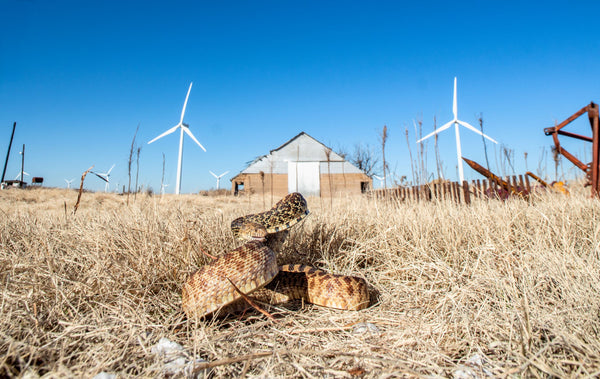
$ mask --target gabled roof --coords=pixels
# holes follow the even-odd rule
[[[243,170],[234,177],[234,178],[241,174],[250,173],[258,173],[260,172],[278,174],[287,174],[288,166],[288,162],[319,162],[328,166],[327,170],[333,173],[363,173],[360,169],[348,162],[342,157],[327,146],[306,133],[301,132],[280,146],[270,151],[269,155],[264,155],[256,158]]]
[[[292,138],[283,144],[279,147],[270,151],[270,153],[283,149],[286,146],[290,144],[297,139],[302,136],[306,136],[313,140],[324,147],[324,149],[328,149],[333,151],[333,150],[314,138],[303,131],[297,135]]]

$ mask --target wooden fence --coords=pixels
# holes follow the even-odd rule
[[[511,196],[525,196],[531,192],[531,185],[527,176],[520,175],[503,178],[509,186],[490,180],[473,180],[470,184],[464,180],[462,185],[457,182],[429,183],[424,185],[408,187],[400,187],[384,189],[379,189],[371,191],[371,195],[375,198],[380,199],[395,199],[403,201],[421,201],[444,200],[451,200],[460,203],[470,204],[472,198],[484,198],[505,199]]]

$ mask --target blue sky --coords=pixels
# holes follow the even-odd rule
[[[423,136],[433,130],[434,115],[438,126],[452,119],[453,77],[458,77],[458,118],[478,127],[477,116],[483,114],[484,132],[514,152],[516,173],[525,173],[524,152],[528,152],[527,167],[531,172],[542,166],[553,180],[552,139],[544,135],[543,128],[558,123],[591,101],[600,102],[600,39],[596,24],[600,4],[596,1],[528,3],[515,1],[431,2],[257,1],[201,2],[0,0],[0,156],[4,158],[13,122],[18,123],[6,177],[11,180],[20,170],[19,150],[26,144],[25,172],[45,178],[45,185],[65,187],[64,179],[77,178],[92,164],[99,173],[114,165],[111,188],[127,183],[127,161],[132,138],[139,123],[139,185],[160,190],[163,152],[166,158],[167,193],[174,190],[177,164],[178,134],[174,133],[148,146],[147,142],[178,122],[189,83],[194,81],[184,121],[207,150],[206,154],[186,136],[184,146],[182,193],[214,188],[217,181],[208,173],[230,171],[221,181],[221,187],[230,187],[229,179],[256,157],[267,153],[303,131],[334,149],[352,151],[357,143],[369,144],[379,154],[378,134],[385,123],[390,131],[385,155],[392,171],[412,178],[405,131],[408,127],[413,157],[418,149],[413,120],[423,120]],[[450,129],[440,134],[439,144],[446,177],[457,178],[454,131]],[[463,156],[485,163],[481,138],[462,128]],[[564,146],[588,162],[591,149],[582,143],[565,140]],[[500,146],[487,145],[492,168],[499,173]],[[568,129],[590,136],[588,120],[580,119]],[[433,140],[428,143],[428,170],[435,173]],[[104,184],[97,178],[86,178],[87,189],[104,190]],[[562,172],[569,177],[579,173],[564,159]],[[464,165],[467,180],[481,177]]]

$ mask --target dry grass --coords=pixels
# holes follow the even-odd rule
[[[450,376],[476,354],[485,362],[472,368],[481,376],[580,377],[600,374],[600,201],[589,199],[587,189],[568,197],[546,193],[530,202],[516,199],[508,201],[477,201],[469,207],[448,203],[399,204],[392,202],[374,202],[366,198],[336,199],[331,210],[329,201],[309,200],[312,215],[292,231],[280,254],[280,263],[309,263],[334,272],[364,276],[374,289],[376,304],[361,312],[346,312],[296,304],[274,311],[279,322],[272,322],[256,312],[223,320],[187,321],[180,310],[180,290],[184,277],[209,260],[200,250],[217,256],[237,246],[228,228],[232,218],[261,210],[262,197],[140,196],[127,208],[124,197],[100,193],[84,193],[77,215],[72,214],[76,191],[41,189],[26,190],[0,191],[0,287],[0,376],[18,376],[25,373],[51,377],[90,377],[104,371],[126,376],[161,377],[162,362],[149,350],[162,336],[179,343],[195,356],[211,362],[213,376],[341,377]],[[360,322],[374,323],[379,331],[356,334],[353,325]]]

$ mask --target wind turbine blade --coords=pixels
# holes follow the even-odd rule
[[[432,132],[426,136],[417,141],[417,143],[419,143],[430,137],[443,131],[451,127],[454,122],[455,121],[451,121],[445,124],[441,127]]]
[[[180,124],[179,124],[175,126],[148,142],[148,144],[150,144],[159,139],[163,137],[176,131],[179,126],[180,128]]]
[[[210,173],[216,178],[218,178],[218,176],[211,171],[209,169],[209,173]]]
[[[195,141],[206,153],[206,150],[194,136],[189,129],[190,128],[184,127],[183,129],[189,137],[193,139],[194,143]]]
[[[453,112],[455,120],[457,119],[457,79],[455,76],[454,81],[454,86],[453,105]]]
[[[497,141],[496,141],[490,137],[484,134],[471,125],[465,122],[458,120],[457,121],[458,123],[463,126],[480,135],[497,144]]]
[[[99,174],[94,172],[91,172],[95,175],[102,180],[106,182],[108,182],[106,178],[105,178]]]
[[[222,177],[228,173],[230,171],[227,171],[223,173],[218,177]]]
[[[107,175],[109,175],[112,170],[115,166],[115,164],[113,164],[109,170],[108,169]]]
[[[180,123],[184,122],[183,121],[184,116],[188,100],[189,96],[192,86],[193,82],[191,82],[187,93],[185,101],[183,107],[180,120]]]

